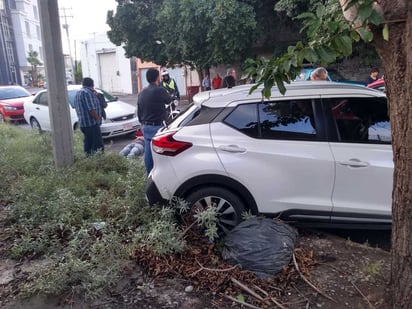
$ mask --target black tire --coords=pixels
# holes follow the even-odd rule
[[[190,194],[186,199],[192,209],[205,209],[213,205],[217,207],[219,218],[218,225],[219,233],[227,234],[232,229],[242,221],[242,214],[245,210],[244,204],[238,196],[232,192],[224,188],[216,187],[204,187]]]
[[[73,131],[79,130],[79,125],[76,121],[76,123],[74,123],[73,127]]]
[[[35,131],[40,132],[38,133],[42,132],[42,129],[39,123],[36,118],[31,118],[30,121],[31,128]]]
[[[5,121],[4,117],[2,113],[0,113],[0,123],[5,123]]]

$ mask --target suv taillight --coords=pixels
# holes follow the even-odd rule
[[[180,141],[176,141],[172,136],[177,132],[169,132],[161,135],[155,136],[152,140],[152,150],[156,153],[161,155],[170,156],[175,156],[189,148],[193,145],[192,143]]]

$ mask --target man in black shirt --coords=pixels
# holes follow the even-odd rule
[[[227,70],[227,74],[224,78],[222,82],[222,84],[221,88],[231,88],[235,86],[236,86],[236,71],[232,68],[231,68]]]
[[[145,147],[144,156],[144,162],[148,176],[153,167],[153,160],[151,150],[151,140],[156,133],[162,126],[167,117],[166,105],[170,103],[172,99],[166,89],[159,87],[160,79],[159,71],[153,68],[149,68],[146,74],[146,78],[150,85],[144,88],[138,96],[138,101],[137,105],[138,109],[138,118],[142,127],[142,130],[144,138]]]

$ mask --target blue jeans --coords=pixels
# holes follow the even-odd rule
[[[156,133],[162,126],[143,125],[142,132],[143,130],[144,142],[144,161],[147,173],[148,176],[153,167],[153,159],[151,149],[151,141],[153,137]]]
[[[98,151],[104,151],[104,145],[100,127],[100,125],[96,124],[96,125],[89,127],[81,127],[80,129],[84,136],[84,152],[88,155],[95,153]]]

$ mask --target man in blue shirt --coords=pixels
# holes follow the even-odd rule
[[[82,86],[84,87],[78,91],[74,100],[74,105],[79,121],[80,129],[84,136],[84,152],[88,155],[95,153],[95,152],[104,150],[104,145],[100,127],[102,120],[103,110],[98,98],[94,90],[94,83],[93,79],[87,77],[83,79]]]

